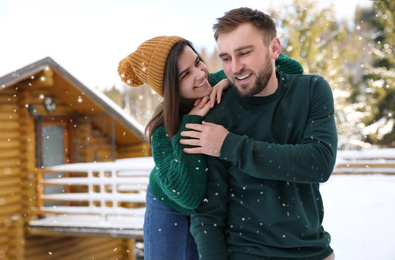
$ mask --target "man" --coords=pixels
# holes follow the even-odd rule
[[[314,75],[293,75],[275,71],[275,61],[281,52],[281,44],[276,35],[275,23],[269,16],[259,11],[246,8],[239,8],[228,12],[214,25],[215,37],[225,73],[233,87],[224,94],[222,102],[209,112],[204,121],[223,125],[219,127],[209,123],[187,125],[192,131],[185,131],[182,135],[193,139],[184,139],[181,143],[197,147],[185,149],[187,153],[207,153],[208,181],[205,199],[192,215],[191,231],[197,243],[201,259],[233,259],[237,260],[274,259],[308,259],[313,260],[334,259],[333,251],[330,245],[330,236],[323,228],[323,204],[319,189],[319,183],[327,181],[331,174],[335,163],[337,147],[337,136],[335,123],[333,98],[330,86],[322,77]]]

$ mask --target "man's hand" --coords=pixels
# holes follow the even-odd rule
[[[184,148],[184,153],[197,154],[204,154],[212,156],[218,157],[224,140],[229,132],[223,126],[212,123],[204,122],[203,120],[202,124],[186,124],[186,128],[190,129],[195,131],[185,131],[181,132],[181,136],[185,137],[189,137],[193,139],[181,139],[180,143],[184,145],[197,146],[192,148]]]

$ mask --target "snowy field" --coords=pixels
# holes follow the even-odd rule
[[[325,210],[324,223],[324,228],[332,235],[332,240],[331,245],[335,251],[336,256],[336,260],[395,260],[395,176],[379,175],[332,175],[328,182],[321,185],[321,192],[323,197]]]

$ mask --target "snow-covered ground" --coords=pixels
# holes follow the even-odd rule
[[[323,197],[325,210],[324,223],[324,228],[332,235],[332,240],[331,245],[335,251],[336,256],[336,260],[395,260],[395,176],[383,175],[332,175],[328,182],[321,185],[321,192]]]

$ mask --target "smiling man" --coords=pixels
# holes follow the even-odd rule
[[[183,150],[188,153],[203,153],[207,155],[208,179],[205,199],[192,215],[191,231],[198,245],[200,259],[260,260],[265,259],[307,259],[311,260],[334,259],[334,254],[330,244],[330,234],[324,230],[322,223],[324,215],[323,203],[319,189],[319,184],[328,180],[334,168],[337,148],[337,138],[332,91],[325,79],[316,75],[296,75],[286,74],[275,70],[275,61],[281,52],[281,44],[276,35],[275,23],[269,16],[259,11],[246,8],[240,8],[229,11],[214,25],[215,37],[226,76],[233,86],[224,95],[220,104],[210,111],[202,125],[191,124],[185,125],[192,130],[181,134],[194,139],[184,139],[181,143],[196,146]]]
[[[217,40],[218,46],[221,46],[219,56],[222,61],[224,70],[229,80],[234,86],[241,97],[266,96],[274,93],[277,87],[277,81],[274,68],[275,61],[278,57],[281,50],[281,46],[278,38],[274,37],[267,37],[263,39],[259,37],[252,38],[251,35],[255,35],[260,34],[259,30],[249,23],[244,23],[237,27],[232,34],[228,34],[220,35]],[[269,46],[262,44],[262,40],[267,42]],[[269,48],[273,48],[273,52],[269,53]],[[273,39],[272,42],[266,39]],[[257,59],[257,55],[262,58]]]

